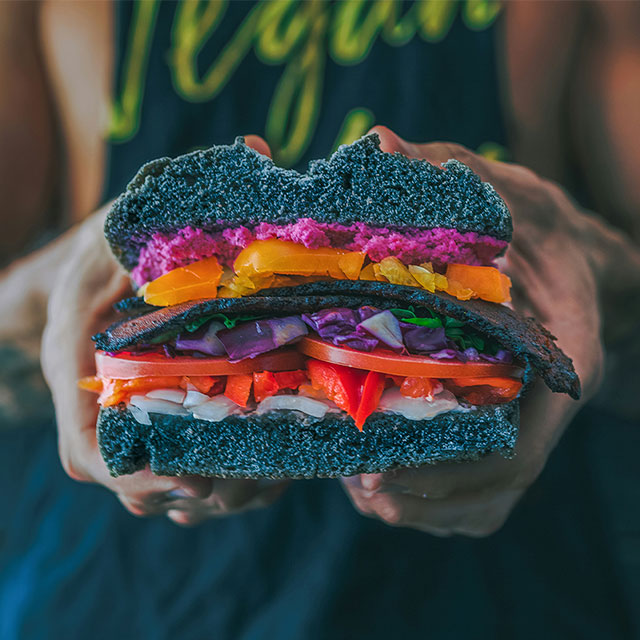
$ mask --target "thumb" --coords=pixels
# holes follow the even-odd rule
[[[368,133],[377,133],[380,139],[380,147],[382,151],[390,153],[398,152],[408,157],[420,157],[419,145],[408,142],[399,136],[386,126],[382,125],[376,125],[370,129]]]
[[[245,144],[259,153],[268,157],[272,158],[271,150],[268,144],[261,136],[251,134],[245,136]]]

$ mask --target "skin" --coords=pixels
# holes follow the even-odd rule
[[[574,414],[594,393],[601,377],[603,354],[596,297],[596,278],[580,243],[572,239],[580,236],[583,223],[580,212],[560,188],[521,166],[489,161],[458,145],[440,143],[408,144],[387,128],[377,127],[385,151],[393,151],[439,164],[453,157],[470,166],[482,179],[491,183],[506,201],[514,220],[514,236],[503,267],[515,284],[513,293],[515,309],[527,315],[535,315],[558,339],[560,345],[572,359],[582,383],[583,395],[579,404],[562,394],[554,394],[539,381],[521,403],[521,429],[513,459],[494,454],[475,462],[436,465],[344,479],[343,484],[355,507],[364,515],[380,519],[390,525],[409,527],[441,536],[456,534],[483,536],[494,532],[503,524],[515,504],[542,471],[547,458]],[[552,277],[557,272],[566,273],[566,279]]]
[[[42,367],[54,399],[58,427],[60,459],[67,474],[75,480],[101,484],[115,493],[125,508],[135,516],[166,515],[178,525],[193,525],[204,519],[267,506],[283,492],[289,482],[213,479],[196,476],[174,477],[155,476],[148,468],[130,475],[115,478],[110,475],[98,449],[95,426],[98,412],[95,397],[77,388],[76,382],[79,378],[95,372],[91,336],[115,320],[112,304],[130,294],[130,283],[126,274],[113,257],[102,232],[107,205],[84,223],[65,240],[68,253],[58,273],[57,282],[49,299],[48,315],[50,319],[44,332],[42,347]],[[270,153],[267,144],[256,136],[246,136],[247,143],[263,153]]]
[[[514,299],[517,309],[537,316],[559,339],[560,346],[573,358],[583,386],[583,402],[593,394],[602,372],[602,339],[610,354],[621,344],[631,353],[629,336],[637,320],[639,252],[630,239],[577,207],[557,185],[539,177],[544,174],[570,186],[576,176],[605,217],[636,238],[640,238],[638,181],[633,177],[640,160],[636,112],[640,96],[640,34],[638,3],[508,3],[502,33],[504,97],[514,157],[537,172],[514,165],[490,162],[450,143],[410,144],[379,127],[384,149],[439,162],[454,157],[468,164],[504,196],[514,215],[516,232],[504,266],[515,284]],[[73,478],[105,485],[136,515],[166,514],[179,525],[269,504],[285,485],[189,478],[159,478],[146,471],[116,480],[108,475],[95,445],[95,398],[76,390],[75,379],[92,373],[90,335],[109,321],[111,302],[124,295],[125,280],[101,237],[101,212],[48,248],[18,263],[0,277],[0,295],[13,301],[11,316],[0,321],[0,339],[12,342],[15,335],[37,349],[47,301],[49,322],[43,339],[42,362],[56,404],[62,465]],[[23,240],[10,248],[20,252],[36,230],[52,223],[52,217],[69,221],[82,219],[98,205],[104,170],[103,111],[112,73],[113,14],[109,2],[73,3],[44,1],[17,27],[34,37],[34,25],[39,27],[41,56],[24,57],[33,73],[25,74],[12,63],[16,51],[0,48],[0,72],[12,92],[26,76],[24,108],[15,100],[0,101],[0,116],[24,123],[24,135],[0,145],[0,160],[16,172],[3,190],[8,209],[21,215],[1,217],[1,238],[15,230],[19,220],[32,220]],[[580,404],[536,386],[523,403],[522,430],[514,460],[490,457],[475,463],[434,467],[344,480],[345,489],[358,510],[391,525],[411,527],[439,535],[488,535],[503,523],[515,503],[542,470],[547,457]],[[26,146],[41,161],[24,170],[10,162]],[[55,162],[62,152],[46,140],[65,140],[64,162]],[[265,142],[255,137],[251,144],[263,153],[269,153]],[[55,104],[57,118],[44,104]],[[91,46],[82,45],[90,33]],[[83,65],[70,64],[81,57]]]

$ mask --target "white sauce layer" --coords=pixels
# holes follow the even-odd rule
[[[302,395],[277,395],[269,397],[247,410],[239,406],[222,394],[212,397],[194,390],[185,392],[172,389],[156,389],[144,395],[133,395],[127,408],[138,422],[145,425],[151,425],[150,414],[158,414],[188,416],[217,423],[232,415],[246,415],[250,413],[261,415],[275,411],[293,410],[318,419],[323,418],[327,413],[341,411],[331,401],[312,398]],[[448,411],[465,410],[450,392],[443,390],[432,398],[409,398],[402,396],[398,388],[392,388],[384,391],[379,404],[378,411],[399,414],[410,420],[428,420]]]

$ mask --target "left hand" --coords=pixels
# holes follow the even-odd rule
[[[536,317],[557,337],[559,346],[572,358],[582,386],[582,400],[577,402],[562,394],[554,394],[539,380],[521,401],[521,428],[512,459],[493,454],[474,462],[433,464],[414,469],[401,469],[382,474],[361,475],[341,480],[357,511],[395,526],[407,527],[441,536],[459,534],[476,537],[489,535],[501,527],[520,498],[541,472],[549,455],[577,410],[594,394],[600,382],[603,360],[596,278],[583,231],[589,221],[559,186],[518,165],[490,161],[459,145],[439,143],[421,144],[407,143],[385,127],[376,127],[383,151],[394,152],[440,164],[453,157],[466,164],[485,181],[490,182],[507,203],[514,220],[514,235],[504,265],[513,282],[514,306],[518,312]]]
[[[211,478],[195,476],[166,477],[154,475],[148,467],[129,475],[112,478],[99,451],[96,435],[98,408],[95,397],[77,387],[77,379],[95,372],[94,351],[90,337],[117,319],[112,304],[131,292],[128,278],[111,253],[103,234],[107,206],[59,241],[64,250],[62,254],[45,252],[34,277],[44,273],[47,280],[55,280],[48,302],[48,317],[42,343],[42,367],[53,396],[57,421],[59,450],[62,466],[69,476],[79,481],[100,484],[114,493],[129,512],[137,516],[166,515],[179,525],[194,525],[209,518],[220,517],[267,506],[277,499],[287,487],[287,481],[271,481]],[[256,136],[247,136],[247,143],[262,153],[268,152],[267,144]]]

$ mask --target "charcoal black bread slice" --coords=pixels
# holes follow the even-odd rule
[[[281,314],[313,312],[323,308],[336,307],[355,307],[370,305],[383,309],[412,306],[417,310],[428,309],[460,321],[495,340],[513,353],[516,358],[531,367],[553,391],[567,393],[577,400],[580,396],[580,382],[570,358],[559,349],[553,336],[533,318],[523,318],[504,306],[478,300],[460,301],[445,293],[430,293],[422,289],[378,282],[345,280],[318,282],[286,288],[265,290],[253,296],[241,298],[222,298],[188,302],[170,307],[157,308],[153,311],[114,324],[93,338],[98,349],[110,352],[145,343],[165,334],[178,331],[186,324],[196,319],[216,312],[245,314],[260,313],[274,313]]]
[[[128,271],[136,266],[140,250],[155,232],[174,232],[186,226],[212,231],[220,228],[240,225],[251,226],[261,222],[280,224],[294,223],[301,217],[311,217],[320,222],[354,223],[363,222],[376,226],[443,227],[489,235],[502,240],[511,241],[512,221],[506,205],[490,184],[484,182],[465,165],[455,160],[448,160],[441,168],[426,162],[380,151],[378,134],[370,134],[349,145],[343,145],[327,160],[312,161],[306,174],[278,167],[270,159],[245,146],[243,138],[237,138],[234,144],[216,146],[171,159],[162,157],[143,166],[113,205],[105,223],[105,234],[116,256]]]
[[[335,477],[386,471],[398,467],[415,467],[434,462],[473,460],[496,451],[509,457],[517,439],[519,414],[518,401],[507,404],[483,407],[467,412],[448,412],[427,421],[410,421],[399,415],[376,413],[369,418],[362,432],[357,431],[351,419],[330,413],[323,420],[307,419],[299,412],[283,411],[243,418],[235,416],[216,423],[185,417],[151,414],[151,426],[139,424],[123,406],[101,409],[97,425],[100,450],[110,472],[114,476],[132,473],[149,465],[153,473],[166,476],[195,475],[231,478],[294,478]]]

